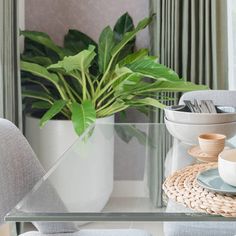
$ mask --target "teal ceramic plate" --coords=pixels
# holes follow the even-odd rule
[[[220,177],[219,175],[218,168],[211,168],[213,169],[206,170],[202,172],[198,175],[197,180],[198,184],[204,188],[215,192],[227,194],[232,194],[236,195],[236,187],[234,187],[225,183]]]

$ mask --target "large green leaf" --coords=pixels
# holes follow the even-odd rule
[[[83,104],[73,103],[72,106],[72,117],[71,117],[73,124],[74,128],[76,132],[79,136],[83,134],[86,129],[92,124],[95,122],[96,118],[96,111],[91,101],[87,100],[82,103]]]
[[[158,64],[155,60],[154,62],[153,58],[145,57],[147,58],[137,60],[131,63],[132,64],[125,65],[132,71],[138,73],[146,77],[152,78],[155,79],[169,80],[173,81],[177,81],[179,80],[179,76],[171,69],[161,64]]]
[[[107,26],[102,32],[99,38],[98,53],[98,59],[99,69],[101,73],[104,73],[106,70],[108,65],[111,58],[111,51],[115,44],[115,41],[113,32],[109,26]]]
[[[52,64],[52,60],[48,57],[42,56],[30,56],[22,54],[21,57],[22,60],[25,61],[31,62],[37,64],[42,65],[40,66],[44,66],[46,67]]]
[[[31,84],[37,85],[39,86],[35,87],[35,90],[39,90],[37,89],[41,90],[41,89],[48,94],[52,94],[51,93],[47,85],[44,83],[38,80],[36,80],[36,78],[33,79],[25,77],[21,77],[22,84],[22,88],[23,86],[30,87],[31,87]]]
[[[30,73],[36,76],[46,79],[55,84],[57,84],[59,81],[59,79],[57,75],[53,73],[48,72],[48,70],[44,67],[37,64],[23,61],[21,61],[20,66],[22,71],[25,71]]]
[[[63,69],[68,73],[72,71],[77,69],[81,71],[86,72],[91,65],[91,63],[96,55],[96,54],[94,51],[95,47],[94,46],[90,46],[87,50],[83,50],[83,51],[73,56],[66,57],[65,56],[63,60],[58,62],[58,63],[50,65],[48,68],[49,69],[59,69],[59,70]]]
[[[53,99],[51,96],[46,93],[37,91],[29,90],[22,90],[22,97],[25,98],[23,97],[33,98],[44,101],[51,103],[52,103]]]
[[[131,16],[126,12],[126,13],[121,16],[117,21],[115,25],[113,30],[116,41],[120,42],[122,39],[125,33],[129,32],[133,30],[134,30],[134,26],[133,21]]]
[[[127,12],[121,16],[117,21],[113,29],[114,34],[116,42],[119,43],[123,38],[126,33],[129,32],[133,31],[135,27],[134,26],[133,21],[130,15]],[[127,43],[127,44],[119,54],[119,58],[118,60],[122,59],[127,55],[133,52],[135,45],[136,38],[134,37],[131,41]]]
[[[127,32],[134,30],[134,26],[133,21],[130,15],[127,12],[121,16],[117,21],[113,29],[116,42],[119,43]],[[135,37],[130,41],[129,41],[119,53],[115,61],[117,62],[119,61],[134,51],[135,45]]]
[[[123,59],[118,63],[120,67],[125,66],[125,65],[133,63],[139,60],[144,58],[144,57],[148,56],[148,49],[141,49],[137,51],[131,54],[130,54]]]
[[[191,82],[187,82],[182,80],[183,81],[170,82],[172,81],[163,81],[154,83],[154,86],[156,86],[157,91],[161,91],[176,92],[184,92],[198,90],[204,90],[209,89],[207,86],[203,85],[198,85]]]
[[[140,75],[139,75],[136,73],[125,73],[125,74],[115,81],[112,85],[113,89],[118,90],[123,90],[123,87],[128,86],[133,86],[137,84],[138,84],[138,83],[141,79]]]
[[[98,53],[98,46],[96,42],[87,35],[79,31],[74,29],[70,29],[64,39],[64,45],[65,49],[69,50],[73,53],[70,55],[74,55],[88,48],[90,44],[91,45],[94,45],[96,54]],[[94,76],[98,75],[99,71],[98,64],[98,56],[96,56],[93,61],[91,66],[89,70],[91,74],[96,75]]]
[[[65,56],[62,49],[53,42],[52,40],[46,33],[34,31],[21,31],[21,35],[25,36],[24,37],[36,42],[50,49],[58,54],[61,60]]]
[[[79,31],[74,29],[70,29],[66,35],[65,34],[64,41],[64,47],[68,49],[74,53],[75,55],[83,50],[87,49],[89,46],[90,45],[94,45],[97,49],[97,43],[87,35]]]
[[[127,101],[127,105],[128,103],[131,106],[135,106],[133,107],[140,106],[150,106],[163,109],[164,107],[165,109],[165,105],[161,103],[156,99],[149,97],[145,97],[147,98],[133,100],[129,101]]]
[[[208,89],[207,86],[201,85],[197,85],[193,83],[189,82],[186,82],[182,80],[178,80],[180,81],[160,81],[151,83],[145,82],[140,82],[135,85],[127,85],[122,87],[122,91],[121,89],[116,91],[116,96],[120,96],[121,95],[126,96],[130,94],[140,95],[149,93],[154,92],[184,92],[188,91],[201,90]]]
[[[59,100],[55,101],[51,107],[43,116],[40,120],[40,127],[44,126],[47,122],[48,121],[54,117],[56,115],[61,112],[65,105],[66,105],[66,101],[62,100]]]
[[[131,41],[125,45],[120,52],[116,55],[114,59],[113,66],[111,68],[113,69],[118,62],[122,60],[128,55],[134,52],[135,46],[135,42],[133,41]]]
[[[46,56],[45,47],[42,45],[27,38],[25,38],[24,43],[24,50],[23,54],[29,56]]]
[[[138,32],[147,27],[150,22],[151,22],[152,18],[146,18],[139,22],[139,23],[136,28],[132,31],[126,33],[122,39],[113,49],[111,53],[114,58],[124,47],[128,43],[135,37]]]
[[[50,102],[42,101],[37,101],[33,103],[32,104],[32,108],[35,109],[43,110],[47,110],[51,108],[52,104],[48,103]]]

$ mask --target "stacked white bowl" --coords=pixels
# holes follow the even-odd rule
[[[218,106],[218,108],[226,113],[193,113],[175,109],[182,108],[177,106],[173,106],[165,108],[165,120],[166,126],[171,135],[181,141],[188,144],[197,144],[198,140],[197,139],[200,134],[205,133],[217,133],[226,135],[227,139],[229,139],[236,135],[236,108],[228,107]]]

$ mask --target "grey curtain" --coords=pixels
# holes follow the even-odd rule
[[[212,89],[227,89],[227,80],[228,76],[227,63],[227,0],[150,0],[151,13],[156,13],[156,20],[152,27],[152,49],[155,54],[159,56],[160,62],[174,69],[181,76],[187,80],[200,84],[208,85]]]
[[[18,63],[19,61],[18,38],[18,13],[17,0],[0,0],[0,117],[2,117],[10,120],[14,123],[21,128],[22,120],[21,115],[22,111],[21,106],[21,92],[19,71],[19,67]]]
[[[227,0],[150,0],[150,14],[155,13],[155,19],[150,27],[151,41],[151,50],[153,54],[158,56],[159,62],[175,70],[184,79],[195,83],[208,85],[212,89],[227,89],[228,84],[227,47]],[[164,172],[163,165],[168,151],[172,145],[172,140],[166,129],[149,130],[153,139],[159,144],[159,148],[155,150],[149,149],[150,166],[148,171],[149,175],[149,184],[150,196],[156,206],[163,206],[161,186],[164,178],[163,174]],[[150,116],[151,122],[160,123],[164,122],[164,111],[156,110],[150,112]],[[164,95],[175,99],[167,103],[167,105],[177,104],[180,94],[174,93],[165,93]]]

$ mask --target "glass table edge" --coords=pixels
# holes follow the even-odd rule
[[[220,221],[229,222],[236,221],[236,217],[225,217],[218,215],[211,215],[203,213],[173,213],[161,212],[157,213],[151,212],[153,213],[143,212],[131,212],[109,213],[49,213],[28,213],[15,210],[10,211],[5,217],[5,222],[31,222],[35,221],[48,222],[67,222],[86,221],[84,222],[91,221],[97,222],[100,221],[117,221],[121,222],[132,221],[138,221],[143,222],[141,221],[152,222],[164,222],[173,221],[171,222],[188,221]]]

